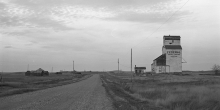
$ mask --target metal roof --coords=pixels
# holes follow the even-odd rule
[[[155,62],[156,60],[157,65],[160,66],[165,66],[166,64],[166,54],[163,54],[161,55],[154,60]]]
[[[35,71],[44,71],[44,70],[40,68]]]
[[[135,69],[146,69],[146,67],[135,67]]]
[[[172,36],[168,35],[170,36],[164,35],[164,39],[167,40],[180,40],[180,36]]]
[[[165,45],[164,47],[167,49],[182,49],[181,45]]]
[[[163,54],[161,55],[155,59],[154,60],[162,59],[166,59],[166,54]]]

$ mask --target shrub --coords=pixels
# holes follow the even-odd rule
[[[215,73],[216,75],[220,75],[220,65],[214,64],[216,65],[213,65],[212,69]]]

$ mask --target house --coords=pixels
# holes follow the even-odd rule
[[[27,71],[25,74],[25,76],[48,76],[49,74],[49,72],[47,71],[42,70],[44,69],[39,68],[39,69],[31,71]]]
[[[136,64],[135,66],[134,70],[135,68],[135,73],[136,75],[140,75],[143,74],[146,69],[146,67],[136,67]]]
[[[168,35],[170,36],[164,36],[163,39],[162,55],[161,55],[155,59],[154,59],[152,64],[151,65],[151,69],[152,73],[181,73],[182,71],[182,48],[180,42],[180,36],[172,36]]]

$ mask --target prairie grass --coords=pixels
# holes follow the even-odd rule
[[[3,82],[0,82],[0,97],[2,97],[16,94],[20,94],[33,91],[44,89],[57,86],[68,84],[82,80],[92,75],[86,74],[64,74],[62,75],[50,74],[50,76],[40,76],[42,77],[36,76],[25,76],[24,73],[4,73],[6,74],[1,74],[3,78]]]
[[[173,110],[203,110],[201,109],[208,110],[206,109],[211,110],[215,109],[218,110],[220,109],[220,97],[219,90],[211,90],[208,88],[204,86],[199,87],[189,88],[188,88],[185,90],[181,88],[183,90],[178,91],[178,89],[176,90],[171,90],[167,91],[166,89],[165,92],[162,88],[162,90],[158,90],[154,91],[159,94],[156,94],[163,97],[158,97],[155,99],[150,100],[157,106],[162,106],[168,109]],[[156,91],[160,91],[161,92],[156,92]],[[142,95],[145,96],[145,95],[146,94]]]
[[[149,76],[145,77],[138,77],[134,78],[134,82],[132,83],[127,80],[125,80],[127,76],[125,78],[121,78],[122,74],[121,76],[113,80],[115,81],[123,87],[125,91],[129,91],[127,93],[136,98],[142,101],[148,101],[148,102],[156,107],[161,107],[165,109],[172,110],[220,110],[220,78],[219,76],[207,75],[197,75],[199,74],[194,75],[192,74],[184,76],[162,74],[162,75]]]
[[[140,92],[138,88],[137,88],[133,91],[139,93],[142,97],[147,99],[151,102],[156,106],[161,106],[170,110],[220,110],[220,88],[217,86],[212,85],[212,81],[203,81],[206,79],[200,79],[196,81],[191,81],[187,80],[186,82],[181,82],[173,81],[169,83],[164,83],[163,81],[163,84],[159,83],[155,83],[147,86],[151,88],[147,88],[144,92],[143,89]]]

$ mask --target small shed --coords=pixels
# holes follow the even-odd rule
[[[140,75],[143,74],[146,69],[146,67],[136,67],[136,64],[135,66],[134,70],[135,68],[135,73],[136,75]]]

